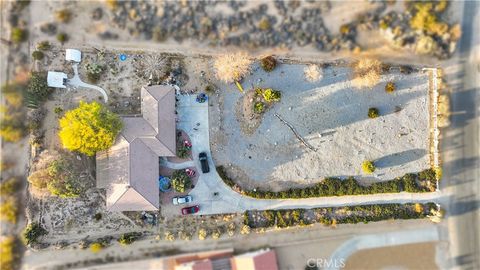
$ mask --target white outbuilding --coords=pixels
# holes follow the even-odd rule
[[[66,88],[66,86],[65,84],[68,79],[67,74],[62,72],[57,72],[49,71],[47,75],[47,83],[49,87],[60,88]]]
[[[78,63],[82,62],[81,61],[81,51],[74,49],[66,49],[66,60],[68,61],[72,61]]]

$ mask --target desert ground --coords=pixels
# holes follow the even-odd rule
[[[352,176],[366,183],[374,181],[390,180],[411,172],[416,172],[429,168],[429,157],[428,153],[429,129],[428,76],[421,72],[402,74],[394,69],[383,76],[380,83],[372,89],[358,89],[351,85],[351,70],[347,64],[330,65],[323,68],[323,78],[313,83],[306,81],[303,72],[306,65],[285,63],[278,66],[274,71],[267,73],[257,66],[253,70],[252,75],[248,76],[242,83],[246,91],[258,87],[282,91],[282,99],[265,113],[258,127],[247,126],[252,122],[241,115],[242,106],[249,102],[244,95],[231,86],[221,85],[218,97],[213,96],[211,123],[212,151],[217,165],[224,165],[239,183],[249,188],[262,187],[281,189],[315,183],[326,177],[347,177]],[[307,148],[297,139],[292,131],[274,115],[279,115],[286,121],[292,124],[298,132],[315,150]],[[361,170],[362,160],[374,160],[378,168],[373,175],[365,175]],[[367,112],[369,107],[377,107],[380,112],[380,118],[368,119]],[[386,93],[384,88],[387,81],[393,81],[397,86],[395,93]]]

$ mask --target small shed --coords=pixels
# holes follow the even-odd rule
[[[57,72],[49,71],[47,75],[47,83],[49,87],[62,88],[66,88],[65,84],[67,79],[68,79],[67,74],[66,74],[62,72]]]
[[[78,63],[82,62],[81,61],[81,51],[74,49],[66,49],[66,60],[68,61],[72,61]]]

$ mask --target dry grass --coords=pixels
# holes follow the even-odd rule
[[[354,77],[352,82],[354,86],[358,88],[373,87],[379,82],[382,70],[382,64],[379,60],[368,58],[364,58],[366,59],[361,59],[357,61],[353,65],[354,73]]]
[[[249,55],[245,52],[239,52],[235,53],[222,55],[216,58],[214,62],[214,66],[216,73],[217,78],[227,83],[232,83],[240,80],[246,75],[250,72],[250,67],[253,61]]]
[[[449,119],[450,115],[450,104],[449,97],[446,95],[441,95],[439,96],[438,107],[438,126],[441,127],[447,127],[450,123]]]
[[[313,65],[308,65],[304,70],[305,79],[310,82],[315,82],[319,80],[323,77],[323,75],[322,71],[318,65],[317,65],[311,64]]]

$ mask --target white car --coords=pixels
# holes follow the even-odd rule
[[[172,202],[173,202],[174,206],[175,205],[185,204],[193,201],[192,196],[188,195],[187,196],[179,197],[174,197]]]

